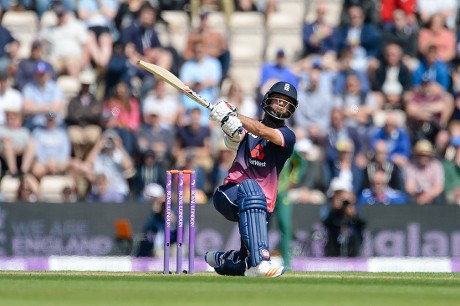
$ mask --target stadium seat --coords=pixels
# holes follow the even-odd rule
[[[326,22],[334,26],[339,25],[340,21],[343,3],[343,0],[330,0],[327,2],[328,6],[328,11],[326,17]],[[313,22],[316,17],[316,5],[324,0],[309,0],[309,3],[307,11],[305,15],[305,22]]]
[[[248,62],[249,63],[244,63],[237,65],[236,63],[232,63],[229,74],[232,79],[242,80],[242,86],[245,93],[246,94],[254,96],[256,95],[256,91],[259,85],[261,68],[260,64],[256,63],[252,63]]]
[[[299,20],[293,17],[291,14],[283,12],[275,12],[270,15],[267,21],[267,27],[268,35],[275,33],[288,33],[292,31],[301,32],[303,25],[303,20]]]
[[[184,11],[162,11],[162,16],[168,23],[168,27],[170,35],[170,43],[179,53],[183,52],[186,46],[188,34],[190,33],[190,22],[188,14]]]
[[[265,61],[274,61],[276,56],[276,52],[279,48],[283,48],[285,52],[287,59],[288,63],[296,62],[301,55],[303,46],[301,32],[290,32],[292,33],[287,33],[271,34],[268,38],[267,46],[265,56]]]
[[[39,21],[37,16],[35,12],[29,11],[8,11],[4,13],[1,24],[10,31],[12,35],[20,44],[17,57],[21,59],[29,57],[30,53],[31,44],[33,40],[36,36],[38,32],[39,25]]]
[[[41,29],[52,26],[56,25],[58,21],[57,16],[55,12],[51,10],[47,10],[42,16],[40,20],[40,27]]]
[[[0,192],[2,196],[3,196],[5,201],[10,202],[14,202],[17,198],[17,194],[20,183],[20,182],[19,178],[10,176],[11,175],[5,175],[0,182]]]
[[[225,14],[222,12],[211,12],[208,17],[208,22],[211,28],[215,31],[221,32],[226,38],[228,36],[228,32]]]
[[[291,18],[297,20],[301,22],[304,20],[306,11],[306,0],[284,0],[282,1],[278,1],[277,4],[277,11],[283,13],[285,13],[291,16]]]
[[[81,86],[81,84],[78,78],[66,75],[62,75],[57,78],[56,82],[59,88],[63,91],[65,100],[65,105],[67,105],[71,98],[76,95],[79,91]]]
[[[73,189],[75,188],[75,181],[71,176],[67,175],[47,175],[42,177],[40,181],[39,190],[39,201],[45,202],[60,203],[62,200],[62,192],[65,187],[69,187]]]
[[[265,31],[265,22],[264,15],[260,12],[235,12],[231,15],[229,28],[230,32],[257,32],[261,33]]]

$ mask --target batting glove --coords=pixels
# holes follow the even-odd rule
[[[209,116],[209,119],[218,122],[223,123],[224,118],[228,117],[229,116],[236,116],[237,107],[226,101],[222,100],[221,100],[214,105],[214,107]]]
[[[221,127],[224,133],[231,137],[234,137],[237,133],[241,133],[243,131],[243,127],[241,122],[239,118],[236,116],[227,116],[223,123],[222,121]]]

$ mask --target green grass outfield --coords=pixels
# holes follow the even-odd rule
[[[185,306],[200,305],[236,305],[240,306],[273,305],[287,306],[294,305],[354,305],[387,306],[402,305],[407,306],[460,305],[460,273],[319,273],[289,272],[281,277],[268,279],[236,277],[224,277],[209,273],[198,273],[194,275],[163,275],[155,272],[149,273],[69,272],[14,272],[0,271],[0,306],[19,305],[121,305],[125,306],[144,305],[181,305]]]

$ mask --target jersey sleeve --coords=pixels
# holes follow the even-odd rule
[[[295,134],[292,130],[285,126],[278,129],[278,130],[281,134],[281,136],[283,139],[283,143],[281,146],[285,148],[289,156],[292,155],[294,149],[295,141],[296,143],[296,138]]]

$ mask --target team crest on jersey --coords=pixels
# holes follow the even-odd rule
[[[284,86],[284,90],[289,92],[290,88],[290,84],[289,83],[285,83]]]
[[[261,250],[261,253],[264,259],[269,259],[270,257],[269,251],[265,249]]]
[[[261,160],[264,158],[264,154],[262,146],[259,143],[251,152],[251,157],[256,159]]]

